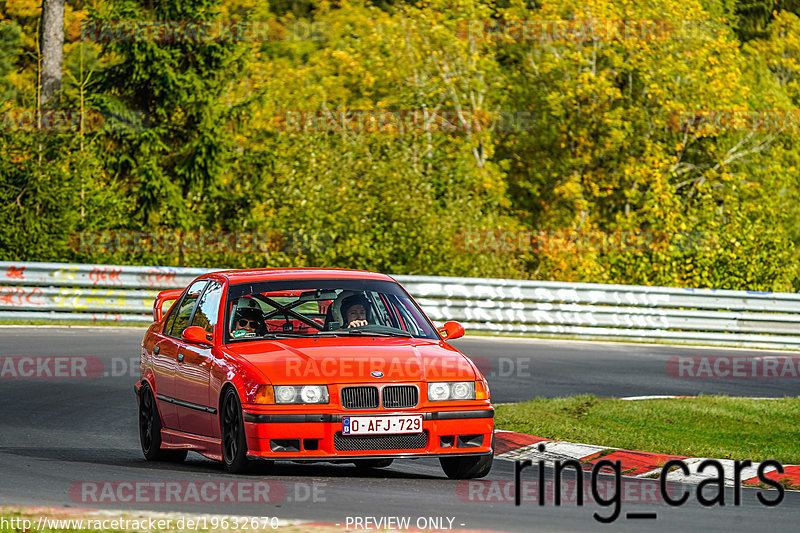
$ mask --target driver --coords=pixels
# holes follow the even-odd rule
[[[247,336],[254,336],[262,329],[263,323],[263,314],[259,309],[251,307],[246,307],[237,309],[231,335],[236,338]]]
[[[363,295],[358,294],[347,297],[342,301],[341,310],[344,322],[343,329],[364,326],[368,325],[368,318],[367,311],[369,308],[369,303]]]

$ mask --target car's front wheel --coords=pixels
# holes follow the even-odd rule
[[[453,479],[468,479],[485,477],[490,472],[493,461],[493,454],[478,456],[448,457],[440,457],[440,463],[443,470],[447,477]]]
[[[161,433],[162,425],[155,398],[149,385],[145,384],[140,389],[138,410],[140,442],[144,457],[150,461],[161,461],[182,462],[187,456],[187,450],[165,450],[161,448]]]
[[[241,473],[246,471],[250,465],[247,456],[247,447],[243,421],[241,404],[235,389],[229,388],[226,392],[222,403],[221,424],[223,459],[227,470],[232,473]]]

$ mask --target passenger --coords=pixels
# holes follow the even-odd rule
[[[240,337],[256,335],[264,329],[263,320],[263,313],[258,309],[250,307],[246,307],[237,309],[231,335],[236,338]]]
[[[358,294],[347,297],[343,301],[341,307],[342,316],[344,321],[343,329],[364,326],[368,325],[368,315],[369,303],[365,297]]]

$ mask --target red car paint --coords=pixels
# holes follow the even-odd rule
[[[164,302],[181,298],[186,289],[160,292],[154,307],[155,322],[148,328],[141,347],[141,378],[136,385],[137,399],[144,385],[154,394],[161,423],[161,449],[189,449],[214,460],[223,460],[221,418],[223,393],[233,386],[241,404],[248,456],[273,459],[314,460],[483,455],[492,454],[493,412],[486,381],[475,364],[444,340],[448,330],[451,336],[460,336],[464,330],[455,322],[437,330],[438,339],[375,336],[286,338],[234,342],[226,341],[225,323],[229,288],[236,284],[277,280],[378,280],[396,283],[390,276],[362,271],[312,269],[266,269],[215,272],[199,276],[189,287],[201,280],[215,281],[222,286],[217,323],[203,341],[203,330],[190,342],[184,329],[183,339],[165,334],[165,325],[172,313],[161,312]],[[338,450],[333,436],[342,430],[342,416],[385,415],[395,414],[424,414],[423,429],[427,434],[425,447],[398,449]],[[340,391],[345,386],[353,384],[383,386],[401,384],[418,387],[418,404],[411,408],[354,410],[342,407]],[[256,403],[256,393],[263,385],[328,385],[329,404],[287,405]],[[480,399],[430,402],[427,397],[427,381],[474,381]],[[270,441],[285,439],[300,443],[299,449],[276,452]],[[483,436],[467,446],[457,436]],[[372,371],[383,372],[383,377],[373,377]]]

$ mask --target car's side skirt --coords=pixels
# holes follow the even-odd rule
[[[165,449],[188,449],[199,453],[210,459],[218,461],[222,461],[222,455],[221,440],[216,438],[192,434],[170,429],[161,429],[162,447]]]

